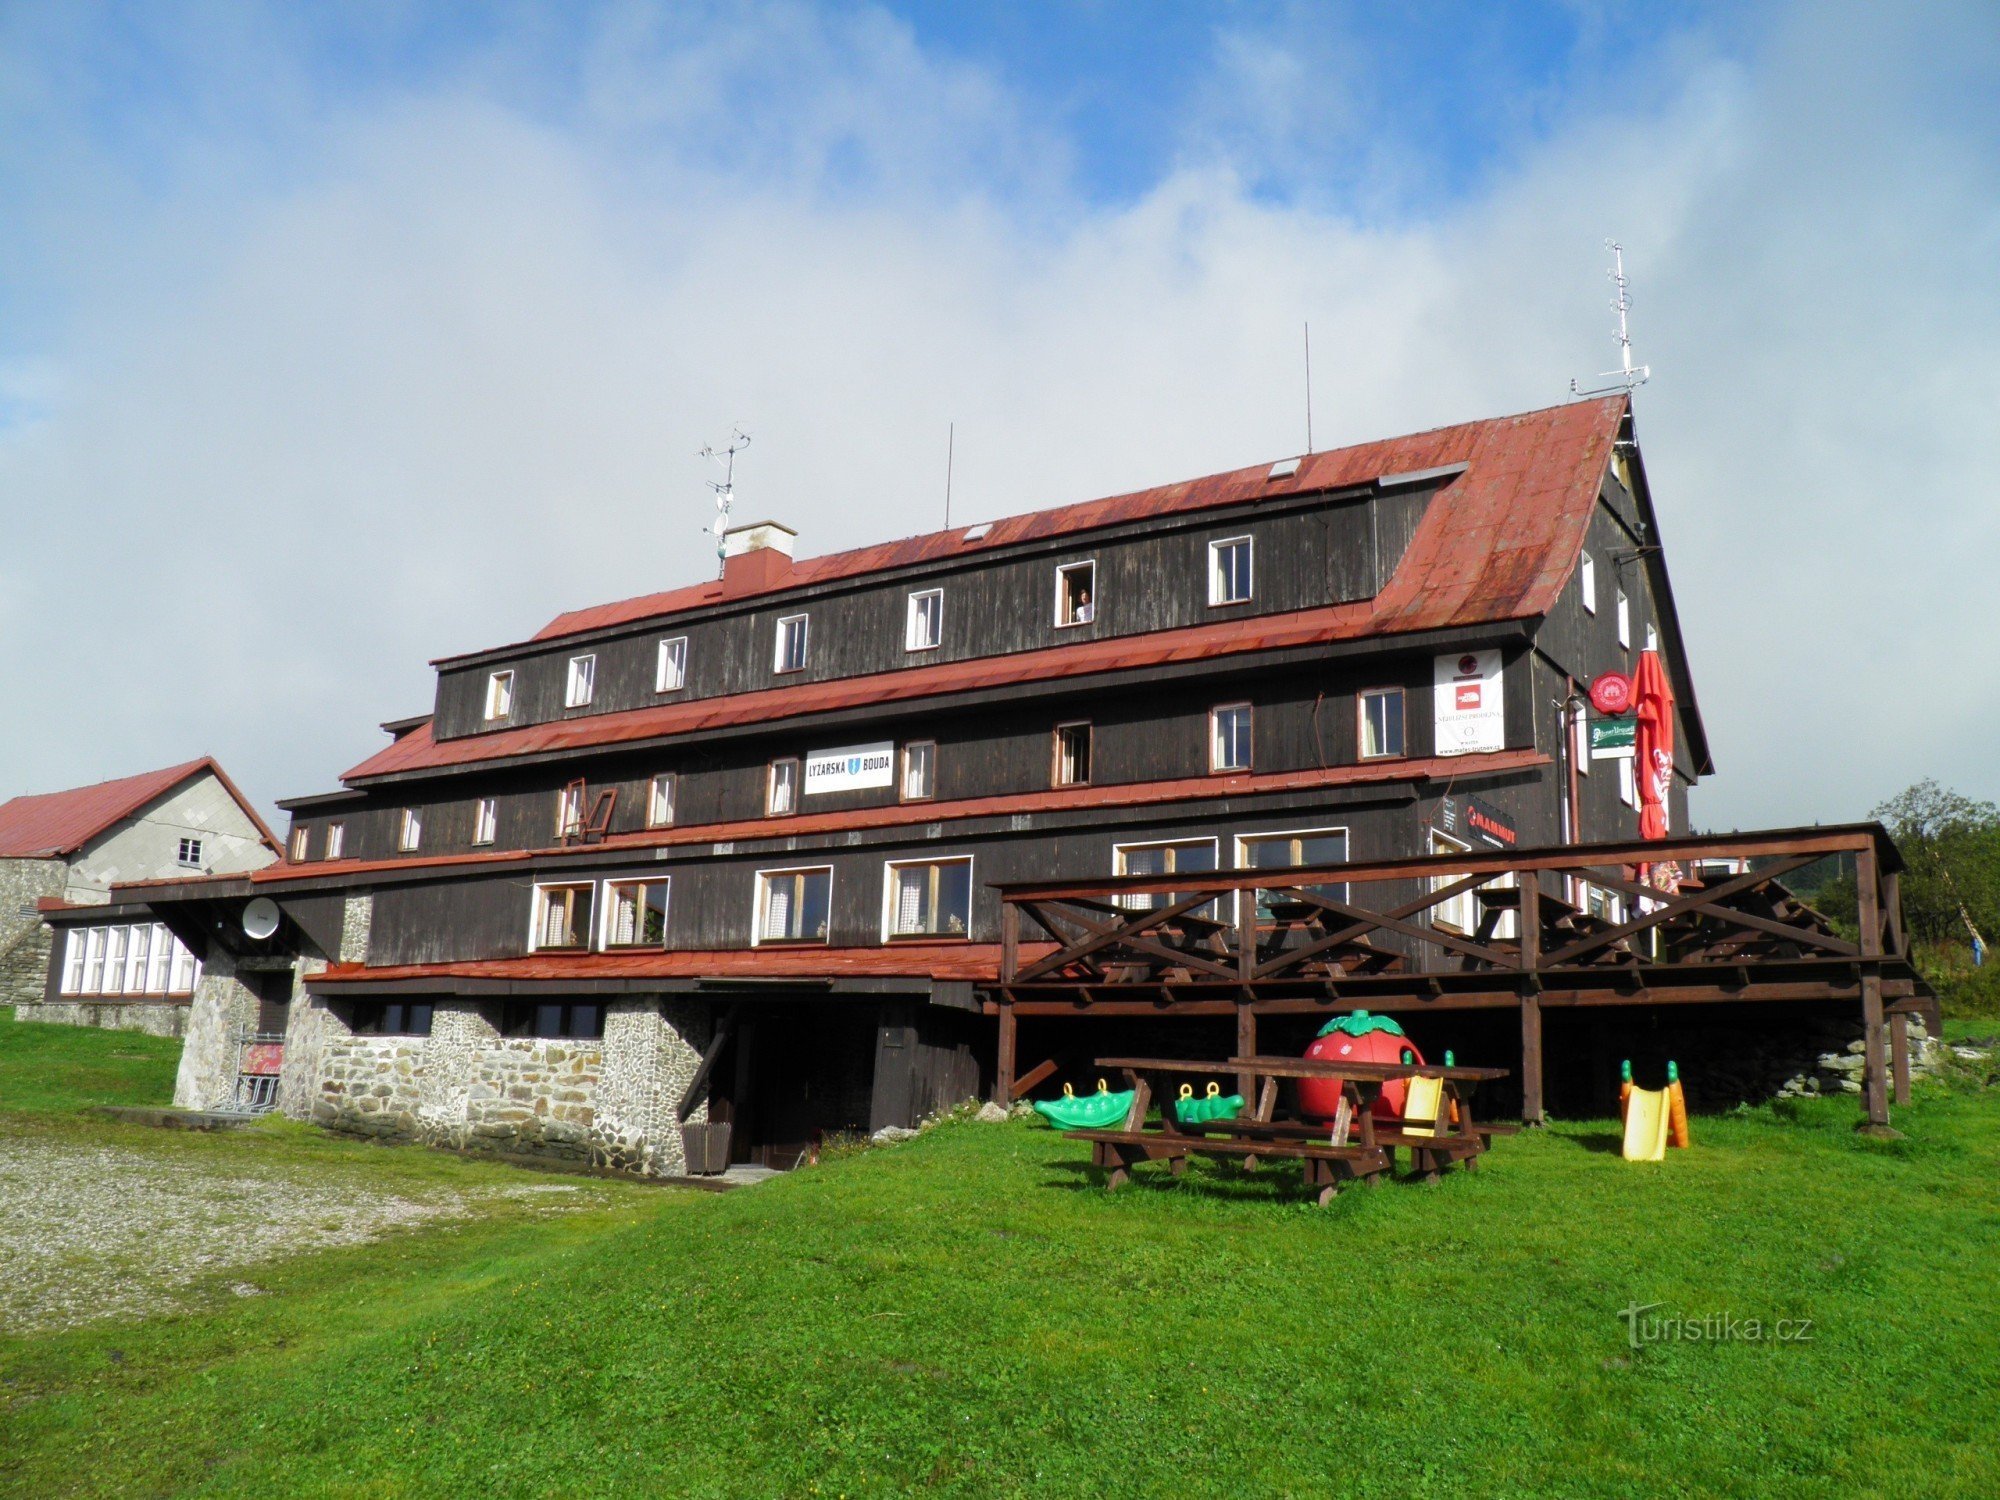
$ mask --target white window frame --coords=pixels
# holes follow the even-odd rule
[[[1391,684],[1360,689],[1356,696],[1357,759],[1363,761],[1383,761],[1407,758],[1409,737],[1408,696],[1406,689],[1400,685]],[[1368,722],[1368,704],[1370,699],[1391,695],[1396,698],[1399,708],[1399,738],[1402,744],[1396,749],[1371,752],[1366,749]]]
[[[678,774],[673,772],[656,773],[649,781],[647,797],[647,827],[652,828],[670,827],[674,822],[678,792]]]
[[[755,871],[753,883],[752,945],[805,946],[830,944],[833,912],[832,904],[834,867],[824,865],[774,867]],[[777,938],[765,936],[768,884],[771,877],[811,875],[825,873],[827,880],[827,934],[823,937]]]
[[[1426,924],[1455,936],[1473,940],[1482,914],[1477,892],[1486,889],[1517,889],[1517,875],[1510,870],[1462,892],[1445,903],[1429,908],[1426,914]],[[1473,853],[1471,843],[1431,827],[1429,854]],[[1496,939],[1513,939],[1519,934],[1519,917],[1516,911],[1500,913],[1492,937]],[[1433,892],[1462,878],[1458,875],[1437,875],[1429,878],[1429,890]],[[1447,912],[1463,912],[1463,926],[1445,919]],[[1437,848],[1440,843],[1448,845],[1447,849]]]
[[[1113,844],[1113,875],[1122,876],[1130,873],[1125,866],[1131,852],[1159,849],[1174,851],[1205,847],[1212,857],[1209,870],[1190,872],[1196,874],[1213,874],[1219,862],[1219,838],[1213,836],[1206,838],[1147,840]],[[1162,898],[1149,893],[1123,896],[1121,903],[1131,910],[1151,910]],[[1196,915],[1209,915],[1201,908],[1195,908]],[[1169,869],[1166,876],[1179,874],[1178,869]]]
[[[90,929],[72,926],[65,934],[65,954],[63,976],[59,984],[59,993],[68,994],[81,993]]]
[[[173,966],[168,987],[168,994],[193,993],[199,984],[202,972],[202,963],[177,937],[174,942],[172,962]]]
[[[974,857],[970,855],[942,855],[934,857],[884,861],[884,892],[881,940],[884,944],[929,941],[969,941],[971,936],[972,914],[977,888],[974,872]],[[896,930],[896,911],[898,891],[897,875],[900,870],[915,868],[931,868],[962,863],[967,872],[967,901],[964,930],[960,932],[923,932],[901,933]]]
[[[603,882],[599,905],[597,949],[606,952],[640,950],[645,951],[664,950],[670,946],[667,935],[671,906],[671,875],[634,875],[621,878],[606,878]],[[615,942],[612,936],[617,887],[635,886],[660,887],[665,894],[661,908],[662,936],[658,944],[641,941],[628,943]]]
[[[592,951],[596,933],[596,925],[600,904],[596,880],[555,880],[532,883],[528,952],[576,953]],[[592,909],[589,927],[580,946],[550,946],[541,941],[544,928],[544,892],[551,890],[587,890],[591,892]]]
[[[911,592],[908,596],[906,619],[906,651],[914,652],[935,650],[941,648],[944,593],[941,587]],[[923,639],[919,628],[924,619],[924,603],[935,600],[935,610],[932,617],[933,635],[931,639]]]
[[[303,863],[306,859],[310,841],[311,825],[302,824],[292,830],[290,848],[288,852],[290,860],[295,863]]]
[[[145,994],[151,947],[154,933],[153,924],[140,923],[129,926],[126,944],[126,970],[124,978],[124,991],[128,994]]]
[[[597,658],[595,653],[586,653],[569,658],[566,677],[565,707],[571,709],[588,706],[594,699],[594,683]]]
[[[103,993],[103,971],[108,928],[97,926],[88,929],[85,970],[80,993],[89,994]],[[94,984],[92,978],[93,973],[96,977]]]
[[[123,994],[127,928],[121,924],[106,928],[100,993],[107,995]]]
[[[778,757],[768,763],[765,811],[765,817],[787,817],[797,814],[801,795],[802,771],[802,760],[798,757]],[[781,810],[776,805],[776,793],[779,767],[786,765],[792,767],[789,804]]]
[[[422,814],[417,808],[406,807],[402,809],[398,833],[398,848],[400,852],[414,852],[420,848],[422,835]]]
[[[1055,787],[1086,786],[1093,784],[1095,756],[1094,722],[1087,720],[1058,722],[1052,729],[1052,752],[1051,785]],[[1085,775],[1078,779],[1066,779],[1063,774],[1063,730],[1083,729],[1084,733],[1084,745]]]
[[[511,717],[515,674],[512,668],[489,673],[484,710],[484,720],[489,723],[504,720]]]
[[[182,867],[197,868],[201,867],[204,848],[204,841],[202,837],[184,836],[179,838],[177,843],[176,864]]]
[[[329,823],[326,828],[325,849],[324,858],[328,860],[341,859],[344,849],[345,822],[336,820]]]
[[[1616,592],[1616,610],[1617,640],[1620,647],[1629,649],[1631,642],[1631,615],[1629,598],[1621,587]]]
[[[680,691],[685,689],[688,639],[685,635],[660,639],[657,652],[655,693],[663,693]]]
[[[1343,847],[1352,852],[1352,829],[1346,825],[1268,830],[1255,830],[1234,836],[1233,852],[1237,869],[1249,869],[1249,851],[1252,845],[1283,839],[1339,837],[1343,840]],[[1341,893],[1333,899],[1347,902],[1350,882],[1339,882]],[[1240,915],[1240,906],[1244,893],[1240,889],[1236,894],[1236,910]],[[1300,866],[1261,867],[1275,869],[1304,868]],[[1344,857],[1342,863],[1351,862]]]
[[[1053,621],[1056,628],[1073,628],[1094,623],[1098,604],[1098,592],[1096,586],[1096,572],[1097,560],[1093,558],[1057,565],[1055,572],[1055,587]],[[1085,577],[1089,600],[1083,607],[1088,613],[1065,619],[1066,583],[1070,576],[1080,574]]]
[[[931,740],[910,741],[902,747],[898,783],[898,800],[906,803],[935,800],[938,751],[936,742]],[[926,752],[922,758],[925,772],[923,789],[918,793],[910,790],[913,765],[918,751]]]
[[[1234,774],[1250,772],[1254,769],[1254,732],[1255,714],[1254,705],[1248,702],[1234,702],[1217,705],[1211,708],[1208,716],[1209,774]],[[1224,714],[1240,711],[1244,714],[1246,723],[1243,764],[1237,765],[1220,764],[1220,718]]]
[[[1248,534],[1209,541],[1208,604],[1212,607],[1237,605],[1251,602],[1254,594],[1254,538]],[[1229,579],[1222,566],[1223,552],[1240,546],[1244,552],[1244,592],[1238,597],[1226,597],[1225,586]]]
[[[809,657],[809,613],[801,613],[777,617],[775,625],[773,667],[774,674],[787,674],[804,671]],[[791,627],[796,627],[797,646],[797,665],[787,666],[787,642]]]
[[[556,816],[556,837],[560,839],[582,831],[586,816],[588,793],[587,787],[575,782],[564,784],[557,792],[558,806]]]
[[[497,833],[497,797],[484,797],[475,800],[471,843],[476,846],[494,843]]]
[[[1594,615],[1597,610],[1596,571],[1595,558],[1586,550],[1581,553],[1579,572],[1579,597],[1582,609],[1588,614]]]

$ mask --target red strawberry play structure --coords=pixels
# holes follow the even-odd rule
[[[1423,1063],[1421,1054],[1394,1019],[1360,1010],[1326,1024],[1304,1054],[1311,1059],[1392,1064],[1407,1061]],[[1300,1080],[1298,1090],[1301,1114],[1318,1119],[1333,1119],[1341,1096],[1340,1082],[1331,1079]],[[1400,1117],[1408,1088],[1402,1079],[1386,1082],[1374,1102],[1373,1113],[1384,1117]]]

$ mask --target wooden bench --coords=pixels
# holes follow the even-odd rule
[[[1157,1132],[1099,1130],[1071,1130],[1064,1137],[1092,1143],[1092,1166],[1108,1169],[1106,1188],[1113,1192],[1128,1180],[1130,1168],[1144,1161],[1166,1161],[1173,1176],[1183,1174],[1188,1156],[1198,1155],[1216,1159],[1290,1159],[1300,1161],[1306,1187],[1319,1189],[1319,1204],[1326,1205],[1348,1181],[1360,1180],[1372,1185],[1390,1168],[1389,1154],[1378,1147],[1324,1145],[1302,1141],[1282,1142],[1213,1138]]]

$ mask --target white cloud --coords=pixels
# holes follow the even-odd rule
[[[1295,452],[1302,438],[1299,322],[1312,319],[1320,446],[1551,402],[1613,357],[1599,240],[1614,231],[1630,245],[1640,354],[1658,369],[1639,416],[1720,775],[1696,803],[1699,818],[1745,824],[1846,817],[1925,773],[1995,796],[2000,701],[1978,671],[1995,516],[1981,466],[1994,441],[1996,303],[1978,276],[1996,246],[1994,162],[1918,66],[1936,31],[1866,14],[1782,20],[1733,61],[1690,44],[1636,104],[1569,121],[1455,205],[1389,224],[1303,196],[1274,202],[1228,131],[1134,203],[1093,205],[1071,188],[1065,143],[985,72],[929,56],[897,22],[779,6],[685,22],[639,6],[614,14],[565,80],[535,74],[536,35],[503,35],[447,78],[347,97],[294,59],[255,98],[256,148],[230,146],[244,121],[189,122],[152,175],[12,74],[0,98],[39,121],[68,189],[16,154],[0,179],[37,236],[10,276],[67,309],[35,347],[0,349],[37,395],[32,416],[0,431],[7,550],[0,552],[2,786],[58,786],[214,750],[262,797],[316,791],[381,741],[371,724],[428,703],[427,657],[526,635],[560,609],[695,579],[710,567],[700,446],[741,420],[757,438],[741,472],[741,506],[795,521],[815,552],[930,528],[941,521],[945,423],[958,423],[955,516],[1003,514]],[[255,28],[232,66],[279,42]]]

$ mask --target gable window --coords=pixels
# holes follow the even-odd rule
[[[935,742],[913,742],[904,746],[901,785],[901,798],[905,801],[929,800],[935,795],[934,776],[936,748]]]
[[[1622,647],[1629,648],[1631,643],[1631,617],[1628,597],[1621,587],[1616,593],[1616,615],[1618,644]]]
[[[565,703],[569,709],[588,705],[593,701],[596,655],[590,654],[571,658],[568,664]]]
[[[1252,708],[1247,703],[1221,706],[1211,710],[1210,719],[1211,772],[1247,771],[1252,765]]]
[[[686,678],[687,640],[684,636],[660,640],[656,669],[656,692],[663,693],[684,689]]]
[[[653,777],[649,787],[647,821],[649,827],[665,827],[674,822],[677,787],[677,776],[673,773],[661,773]]]
[[[310,825],[300,825],[291,831],[289,858],[294,862],[304,862],[307,856],[310,836]]]
[[[590,943],[594,888],[592,883],[537,885],[534,889],[534,917],[530,946],[534,951],[587,949]]]
[[[757,874],[757,899],[753,943],[827,942],[830,916],[831,867],[818,867],[809,869],[761,871]]]
[[[1405,693],[1400,687],[1363,690],[1359,696],[1359,754],[1362,759],[1401,757],[1405,752]]]
[[[203,848],[203,840],[198,837],[182,837],[178,839],[176,861],[178,865],[189,867],[198,867],[202,864]]]
[[[605,947],[664,947],[666,939],[666,918],[670,883],[668,879],[639,881],[613,881],[606,884],[607,907],[604,940]]]
[[[1114,846],[1114,871],[1120,876],[1158,876],[1194,872],[1213,872],[1217,865],[1217,841],[1212,838]],[[1122,903],[1127,909],[1145,911],[1180,900],[1180,893],[1136,893],[1123,896]],[[1216,914],[1211,903],[1196,910],[1195,915],[1216,920]]]
[[[768,816],[785,816],[796,811],[800,761],[796,758],[783,758],[770,763],[768,774],[766,810]]]
[[[556,822],[556,833],[558,838],[566,838],[582,831],[584,816],[584,802],[586,791],[584,781],[578,780],[569,783],[559,792]]]
[[[935,649],[941,644],[943,590],[934,589],[909,594],[906,627],[906,649],[912,651]]]
[[[1059,566],[1056,571],[1055,625],[1064,627],[1090,623],[1094,618],[1095,560]]]
[[[1252,539],[1246,536],[1210,542],[1209,601],[1211,606],[1248,602],[1252,594]]]
[[[1242,836],[1237,839],[1237,867],[1267,869],[1313,867],[1346,863],[1349,837],[1345,828],[1324,828]],[[1332,901],[1346,903],[1348,886],[1343,882],[1302,887],[1310,894]],[[1267,920],[1273,917],[1272,893],[1260,888],[1256,893],[1258,919]]]
[[[402,811],[399,825],[398,846],[402,852],[416,851],[420,846],[422,830],[422,822],[420,810],[413,808],[407,808]]]
[[[774,672],[785,673],[803,670],[807,659],[809,616],[801,614],[778,618],[776,625]]]
[[[889,862],[886,866],[885,939],[927,937],[965,938],[969,932],[973,861],[967,857],[917,862]]]
[[[325,845],[325,859],[332,860],[341,858],[344,850],[344,822],[332,822],[327,825]]]
[[[1579,573],[1579,591],[1581,605],[1585,612],[1594,614],[1597,608],[1595,559],[1586,551],[1581,554]]]
[[[490,674],[487,685],[484,713],[484,718],[490,722],[507,718],[511,714],[514,682],[514,672],[510,669]]]
[[[1057,725],[1054,732],[1053,784],[1057,786],[1085,785],[1091,781],[1092,727],[1090,723],[1080,721]]]
[[[475,804],[473,824],[472,843],[476,845],[490,844],[495,840],[497,828],[497,797],[480,798]]]

